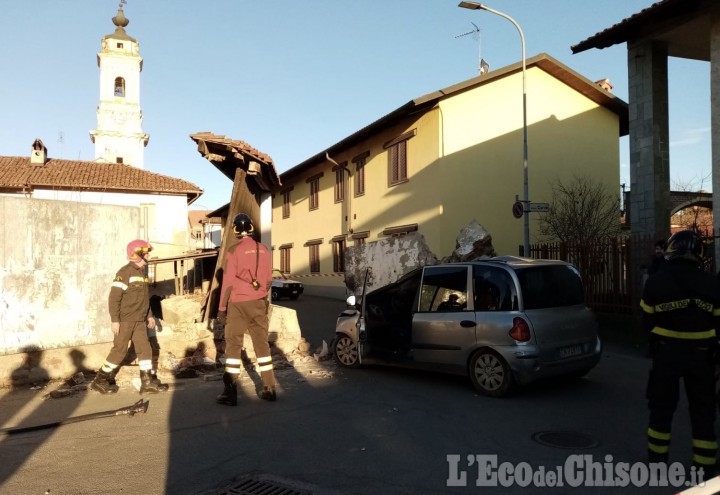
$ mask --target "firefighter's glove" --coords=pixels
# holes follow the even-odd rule
[[[224,327],[226,325],[227,321],[227,312],[225,311],[219,311],[217,315],[216,320],[218,324]]]

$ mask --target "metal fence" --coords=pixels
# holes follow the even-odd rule
[[[530,257],[538,259],[560,259],[574,264],[582,274],[588,304],[593,310],[606,313],[632,314],[642,294],[634,293],[641,289],[653,255],[656,240],[649,236],[634,236],[625,238],[611,239],[605,242],[591,245],[563,243],[543,243],[530,245]],[[706,253],[710,254],[705,261],[704,269],[714,274],[714,267],[712,239],[706,239]],[[633,263],[638,263],[638,270],[634,269]],[[633,279],[640,276],[642,281]]]

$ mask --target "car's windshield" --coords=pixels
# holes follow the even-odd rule
[[[569,265],[556,265],[554,266],[532,267],[516,270],[522,292],[525,310],[557,307],[584,304],[584,292],[579,273]]]

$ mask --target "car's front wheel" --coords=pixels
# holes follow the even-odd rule
[[[274,300],[278,300],[280,297],[279,293],[277,289],[273,289],[271,292],[271,298]]]
[[[477,352],[471,357],[468,370],[470,379],[475,389],[480,393],[487,396],[496,397],[502,397],[510,393],[514,386],[514,379],[511,371],[507,363],[498,354],[488,348]]]
[[[333,353],[335,361],[341,366],[349,368],[356,368],[360,365],[358,345],[352,338],[345,334],[339,333],[336,337],[334,343]]]

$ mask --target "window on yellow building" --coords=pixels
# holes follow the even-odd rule
[[[305,246],[309,248],[309,255],[310,273],[320,273],[320,260],[319,247],[323,241],[322,239],[315,239],[306,242]]]
[[[388,149],[390,172],[390,184],[397,184],[407,180],[407,150],[406,141],[403,141],[393,146]]]
[[[416,130],[412,130],[386,143],[384,147],[388,153],[388,179],[389,185],[394,185],[408,181],[407,164],[407,141],[416,134]]]
[[[345,236],[338,236],[332,239],[333,257],[333,272],[345,272],[345,251],[346,245]]]
[[[333,167],[333,169],[335,172],[335,203],[343,202],[345,198],[346,182],[346,172],[345,168],[348,163],[345,162],[339,166]]]
[[[365,194],[365,165],[367,157],[369,156],[369,152],[365,152],[357,156],[352,160],[355,164],[354,187],[354,194],[357,198],[357,196],[361,196]]]
[[[310,265],[310,269],[311,273],[319,273],[320,271],[319,244],[309,246]]]
[[[283,191],[282,195],[283,199],[282,208],[282,218],[290,218],[291,192],[292,188]]]
[[[319,208],[319,200],[320,182],[320,178],[324,175],[321,173],[307,179],[306,182],[310,185],[309,204],[309,209],[314,210]]]
[[[280,246],[280,269],[282,273],[290,273],[291,271],[290,259],[290,255],[292,244],[286,244]]]

